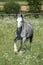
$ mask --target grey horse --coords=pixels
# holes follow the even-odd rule
[[[28,22],[24,22],[23,15],[21,14],[17,14],[16,18],[17,28],[16,34],[17,33],[15,40],[14,38],[14,52],[19,52],[22,48],[26,39],[29,38],[30,40],[30,46],[31,48],[31,44],[33,37],[33,28],[32,24],[31,24]],[[21,40],[21,45],[19,49],[17,49],[16,42],[17,40]]]

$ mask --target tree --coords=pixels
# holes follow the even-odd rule
[[[34,12],[39,12],[41,7],[41,0],[27,0],[28,2],[29,7],[30,5],[30,11],[34,10],[32,11]]]
[[[12,2],[9,2],[4,5],[4,9],[5,13],[10,14],[16,13],[14,14],[16,14],[20,12],[20,5],[16,3]]]
[[[41,6],[41,0],[27,0],[28,2],[28,4],[30,8],[30,12],[35,13],[36,13],[40,12]],[[35,16],[39,16],[37,15],[35,14]]]

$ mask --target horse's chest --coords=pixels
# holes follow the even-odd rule
[[[20,38],[21,30],[22,32],[22,26],[21,28],[17,28],[17,37]]]
[[[17,27],[20,28],[22,26],[22,22],[19,21],[17,24]]]

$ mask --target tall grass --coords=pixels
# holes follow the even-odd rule
[[[9,17],[5,16],[7,17],[2,17],[4,18],[0,17],[0,65],[43,65],[43,18],[41,17],[40,17],[36,19],[34,17],[28,18],[30,17],[25,17],[24,20],[28,22],[31,22],[33,26],[34,30],[34,35],[32,44],[31,49],[30,51],[29,48],[30,45],[28,40],[26,41],[24,46],[25,48],[25,50],[23,48],[23,51],[25,51],[24,53],[20,55],[21,54],[18,54],[16,55],[13,50],[14,39],[16,35],[16,19],[13,17],[11,16]],[[19,40],[17,43],[18,47],[20,43],[20,42]]]

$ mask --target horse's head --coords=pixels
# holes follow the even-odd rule
[[[17,26],[18,28],[22,27],[23,19],[23,15],[21,14],[17,14],[16,16]]]

